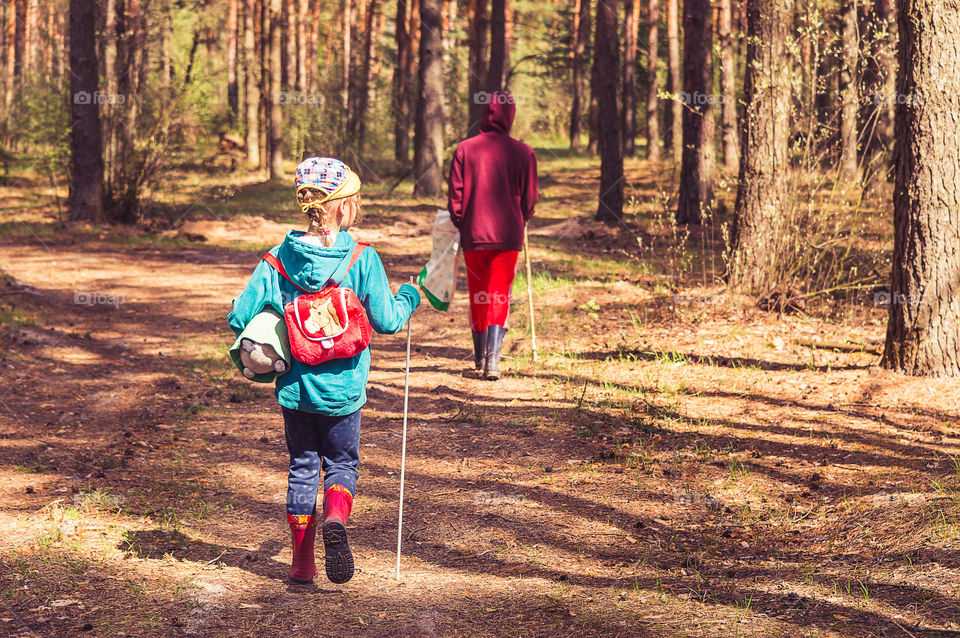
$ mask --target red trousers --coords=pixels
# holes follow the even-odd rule
[[[475,250],[464,252],[470,298],[470,311],[472,330],[477,333],[482,332],[492,325],[506,327],[509,312],[510,296],[519,250]]]

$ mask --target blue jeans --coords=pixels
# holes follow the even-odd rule
[[[295,515],[309,515],[315,513],[321,468],[324,472],[324,491],[335,485],[341,485],[355,496],[358,475],[361,414],[359,410],[347,416],[337,417],[302,412],[282,407],[286,440],[290,457],[287,499],[287,513]]]

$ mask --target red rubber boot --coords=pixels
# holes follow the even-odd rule
[[[347,540],[345,525],[351,512],[353,497],[347,489],[339,485],[334,485],[325,492],[323,502],[323,516],[322,533],[325,550],[325,565],[327,578],[334,583],[341,584],[350,580],[354,573],[354,561]]]
[[[315,560],[315,542],[317,523],[317,517],[312,515],[296,515],[288,514],[287,517],[291,532],[293,556],[289,577],[295,583],[302,584],[311,583],[317,572]]]

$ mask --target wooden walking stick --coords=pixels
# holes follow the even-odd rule
[[[409,381],[411,336],[411,332],[412,314],[407,323],[407,341],[404,396],[403,413],[401,466],[400,479],[399,511],[398,520],[398,532],[396,566],[396,579],[400,581],[400,565],[402,534],[403,502],[404,498],[405,466],[408,413]]]
[[[524,254],[526,270],[528,295],[528,301],[530,317],[531,343],[532,342],[533,360],[534,364],[538,362],[538,354],[536,342],[535,325],[532,285],[531,263],[529,253],[527,231],[526,226],[524,226]]]

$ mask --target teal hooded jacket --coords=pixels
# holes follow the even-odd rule
[[[290,409],[333,416],[344,416],[359,410],[366,402],[366,388],[370,365],[370,347],[355,357],[331,360],[316,366],[309,366],[293,359],[290,369],[276,379],[275,394],[279,404]],[[416,288],[404,283],[394,297],[391,291],[381,259],[372,247],[366,247],[353,267],[346,275],[341,285],[354,291],[361,302],[375,333],[394,334],[401,330],[420,303],[420,295]],[[319,290],[329,282],[336,283],[343,277],[356,242],[346,231],[339,232],[332,248],[302,241],[303,231],[290,231],[282,244],[270,250],[281,262],[290,277],[300,286],[308,290]],[[227,318],[229,326],[238,336],[252,318],[269,306],[282,315],[285,304],[295,298],[301,292],[262,259],[255,269],[245,289],[233,302],[233,308]]]

